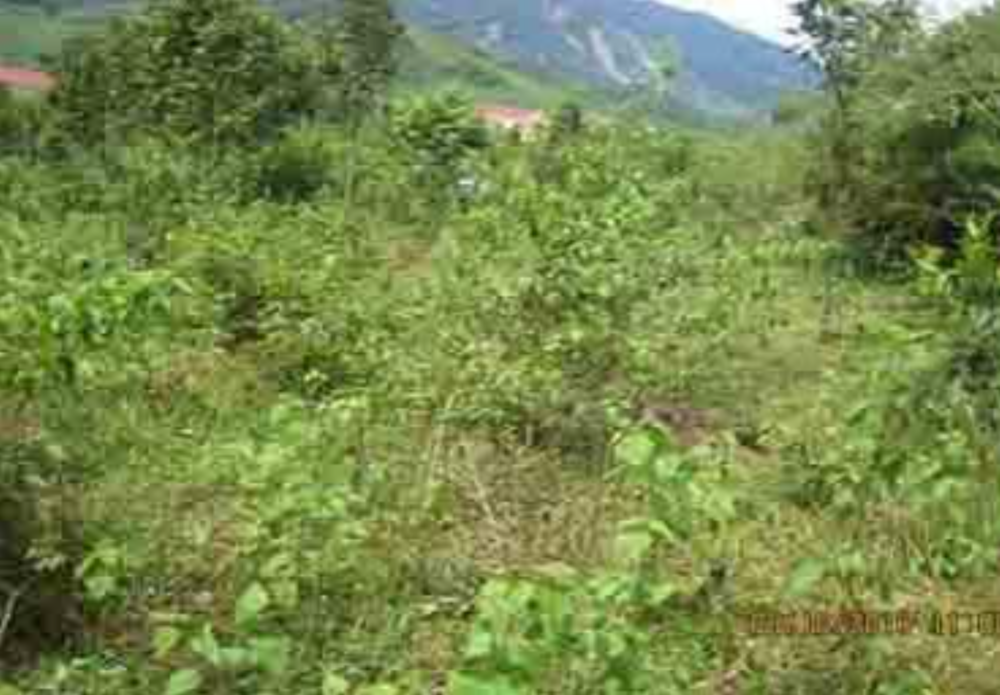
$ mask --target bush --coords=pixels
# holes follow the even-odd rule
[[[783,127],[794,127],[798,128],[813,125],[822,111],[823,101],[820,95],[810,92],[792,92],[782,96],[779,100],[771,115],[773,124]]]
[[[521,161],[511,162],[511,171],[496,172],[502,183],[490,188],[456,230],[450,258],[458,284],[448,293],[448,307],[438,310],[456,319],[438,328],[442,340],[453,346],[466,346],[456,363],[448,384],[459,395],[451,404],[453,421],[506,434],[589,461],[600,460],[608,435],[604,404],[632,385],[627,377],[633,353],[625,339],[644,303],[670,272],[659,253],[670,245],[669,233],[685,200],[688,146],[684,139],[664,133],[651,145],[647,133],[634,135],[595,128],[559,151],[564,180],[561,186],[538,187]]]
[[[303,202],[312,198],[325,189],[339,184],[338,170],[345,156],[332,132],[314,128],[297,128],[286,133],[283,138],[262,150],[254,161],[254,170],[251,175],[253,192],[260,197],[278,202]]]
[[[580,135],[586,127],[584,115],[582,108],[574,102],[567,102],[562,105],[552,114],[548,137],[555,142],[561,142]]]
[[[460,96],[452,93],[438,98],[422,97],[410,101],[395,109],[392,118],[391,127],[394,139],[403,146],[427,180],[433,184],[454,178],[460,164],[474,152],[488,147],[489,139],[484,125],[476,118],[470,103]]]
[[[73,575],[73,562],[79,554],[77,544],[66,533],[69,526],[64,516],[67,510],[43,502],[39,490],[27,482],[30,472],[37,477],[39,464],[44,464],[47,456],[37,444],[0,440],[0,626],[0,672],[5,663],[20,663],[46,651],[64,646],[83,628],[79,590]]]
[[[48,115],[44,102],[34,98],[20,98],[0,85],[0,156],[12,154],[32,154],[37,151],[46,134]]]
[[[312,41],[247,0],[158,0],[140,14],[113,23],[103,34],[90,35],[66,45],[56,68],[61,80],[51,98],[67,131],[77,141],[94,145],[120,135],[145,131],[168,133],[203,144],[251,143],[271,135],[290,122],[320,107],[324,79],[322,55]]]
[[[994,97],[1000,87],[1000,74],[994,69],[1000,57],[1000,35],[995,31],[1000,9],[992,8],[956,21],[929,38],[914,41],[908,50],[877,63],[865,74],[851,95],[850,128],[845,149],[839,153],[850,173],[846,188],[838,196],[846,223],[890,254],[899,255],[915,241],[954,247],[960,241],[967,216],[986,211],[996,205],[1000,155],[1000,105]],[[817,142],[817,150],[826,154],[813,170],[813,189],[830,188],[835,167],[828,150]],[[831,132],[827,129],[817,135],[826,140]]]

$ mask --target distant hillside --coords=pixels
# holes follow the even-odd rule
[[[573,77],[600,88],[623,91],[639,89],[655,80],[664,63],[673,63],[680,71],[671,92],[673,99],[690,108],[721,115],[749,115],[773,108],[783,91],[803,89],[813,84],[813,76],[793,57],[774,44],[702,14],[679,10],[648,0],[503,0],[406,0],[400,4],[407,18],[418,25],[457,36],[494,54],[511,58],[523,67],[543,69]]]
[[[399,88],[408,91],[431,91],[445,88],[463,91],[480,101],[514,103],[527,107],[544,108],[552,107],[570,99],[591,104],[600,104],[602,97],[601,93],[587,87],[583,82],[575,83],[555,76],[526,70],[516,65],[510,65],[486,52],[446,36],[411,26],[402,55],[402,71]]]
[[[482,98],[512,100],[527,106],[549,105],[570,96],[588,103],[650,103],[654,86],[663,87],[656,98],[665,110],[711,117],[750,119],[772,110],[783,92],[808,88],[815,79],[799,62],[776,45],[705,15],[672,8],[647,0],[397,0],[400,12],[413,29],[404,54],[404,85],[422,90],[445,85],[463,88]],[[24,8],[32,2],[0,0],[0,59],[27,59],[56,47],[60,37],[138,3],[127,0],[48,0],[62,11],[52,16]],[[302,17],[331,6],[331,0],[269,0],[265,3],[291,16]],[[676,76],[667,85],[662,76],[664,67],[675,67]]]
[[[56,12],[43,12],[38,6],[42,3],[23,0],[16,2],[9,0],[0,0],[0,61],[33,65],[38,64],[41,56],[57,52],[62,41],[66,37],[99,26],[107,18],[107,13],[114,3],[104,3],[99,7],[90,5],[88,1],[66,0],[62,3],[67,9]],[[52,7],[60,6],[60,0],[49,0]]]
[[[708,15],[681,10],[648,0],[397,0],[398,8],[408,23],[435,34],[451,36],[501,60],[506,67],[586,85],[619,104],[647,91],[661,79],[662,69],[671,64],[677,72],[664,99],[671,110],[728,118],[753,118],[774,108],[783,92],[809,89],[817,79],[802,63],[774,43],[737,29]],[[329,4],[330,0],[270,0],[273,5],[300,15]]]
[[[58,21],[49,19],[39,11],[0,2],[0,60],[17,63],[34,63],[41,53],[55,49],[58,45],[61,35],[61,26]]]

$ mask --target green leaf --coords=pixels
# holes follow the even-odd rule
[[[505,678],[499,677],[488,677],[469,674],[457,673],[451,676],[447,693],[451,695],[528,695],[529,690],[515,685]]]
[[[634,564],[641,561],[647,554],[654,544],[654,539],[650,533],[640,530],[635,530],[619,535],[615,540],[616,555],[625,563],[630,564]]]
[[[465,652],[465,657],[471,660],[482,659],[492,655],[494,648],[494,639],[492,634],[489,630],[481,629],[475,629],[471,634],[466,645]]]
[[[399,691],[395,686],[384,684],[367,687],[361,690],[358,695],[398,695]]]
[[[260,667],[272,675],[278,676],[284,674],[290,666],[292,646],[289,639],[282,637],[265,637],[250,640],[250,647]]]
[[[155,632],[153,640],[154,654],[154,659],[162,659],[172,652],[180,642],[182,638],[182,633],[174,627],[165,627],[159,629]]]
[[[205,625],[201,634],[196,637],[191,643],[190,647],[192,651],[202,657],[214,667],[221,667],[223,664],[223,658],[220,646],[210,625]]]
[[[12,686],[0,682],[0,695],[23,695],[22,691]]]
[[[86,578],[85,583],[88,593],[92,599],[99,601],[108,597],[113,593],[116,587],[117,583],[114,577],[109,575],[99,575]]]
[[[794,598],[803,596],[809,593],[813,587],[823,579],[827,571],[826,564],[822,561],[814,559],[806,559],[798,564],[791,574],[785,585],[785,594],[789,597]]]
[[[199,690],[203,680],[199,672],[193,669],[185,669],[175,672],[169,679],[165,693],[165,695],[188,695]]]
[[[322,687],[322,695],[344,695],[350,690],[350,685],[348,681],[336,673],[330,672],[324,676]]]
[[[656,452],[656,443],[649,431],[640,431],[628,435],[619,442],[616,453],[620,461],[630,466],[639,466],[646,465]]]
[[[664,604],[668,601],[677,596],[680,592],[677,586],[668,582],[663,582],[653,586],[649,590],[649,594],[648,601],[651,606],[659,606]]]
[[[224,668],[236,671],[242,669],[251,661],[252,655],[247,649],[239,647],[230,647],[220,649],[220,656],[221,664]]]
[[[238,625],[244,626],[257,620],[270,603],[270,598],[266,590],[258,583],[254,583],[246,590],[237,602],[236,611],[236,621]]]

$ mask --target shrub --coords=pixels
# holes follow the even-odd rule
[[[42,494],[37,487],[28,483],[29,477],[39,475],[48,457],[38,444],[0,439],[0,626],[0,669],[7,663],[25,661],[45,651],[65,646],[83,628],[79,590],[73,575],[73,565],[79,554],[78,540],[68,534],[67,509],[51,504],[43,504]]]
[[[254,161],[254,170],[251,175],[253,192],[261,197],[279,202],[303,202],[315,196],[325,189],[340,183],[337,175],[344,156],[337,140],[329,131],[313,128],[297,128],[286,133],[283,138],[262,150]]]
[[[489,143],[488,134],[481,122],[475,117],[470,103],[457,94],[450,93],[440,97],[419,97],[398,107],[392,115],[391,127],[394,138],[406,149],[427,181],[434,183],[454,177],[460,164],[471,154],[486,147]]]
[[[585,128],[584,114],[582,109],[576,102],[567,102],[560,106],[554,113],[551,119],[551,125],[549,129],[549,136],[553,141],[560,142],[581,134]]]
[[[786,127],[801,127],[815,124],[817,118],[822,111],[823,103],[821,95],[809,92],[792,92],[781,97],[772,113],[772,120],[775,125]]]
[[[0,156],[10,154],[33,154],[44,139],[47,123],[47,113],[44,102],[33,98],[20,98],[0,85]]]
[[[210,297],[215,311],[214,323],[220,340],[226,345],[234,348],[243,343],[255,341],[261,337],[260,323],[267,300],[267,291],[248,241],[243,236],[233,233],[202,233],[192,229],[190,234],[173,236],[167,246],[171,265],[180,269],[200,287],[203,294]]]
[[[79,141],[92,144],[135,131],[165,132],[206,144],[247,143],[271,135],[291,121],[318,109],[323,87],[323,59],[311,41],[248,0],[158,0],[142,13],[114,23],[104,32],[67,44],[56,67],[61,80],[51,98],[68,132]]]
[[[508,171],[494,172],[502,184],[490,188],[456,230],[451,260],[457,282],[440,311],[457,318],[437,329],[457,360],[448,383],[452,420],[473,427],[484,427],[593,461],[599,460],[609,434],[603,405],[629,387],[630,347],[625,339],[642,305],[670,272],[657,249],[666,250],[686,189],[682,175],[686,169],[687,143],[663,133],[655,145],[639,148],[639,137],[595,129],[562,150],[563,186],[537,187],[521,161],[513,160]]]

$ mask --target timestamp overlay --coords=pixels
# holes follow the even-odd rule
[[[735,615],[738,632],[752,636],[795,637],[841,635],[874,636],[889,636],[928,635],[945,637],[976,636],[1000,638],[1000,609],[985,611],[937,610],[926,611],[905,609],[892,611],[877,611],[856,609],[834,610],[808,610],[744,612]]]

